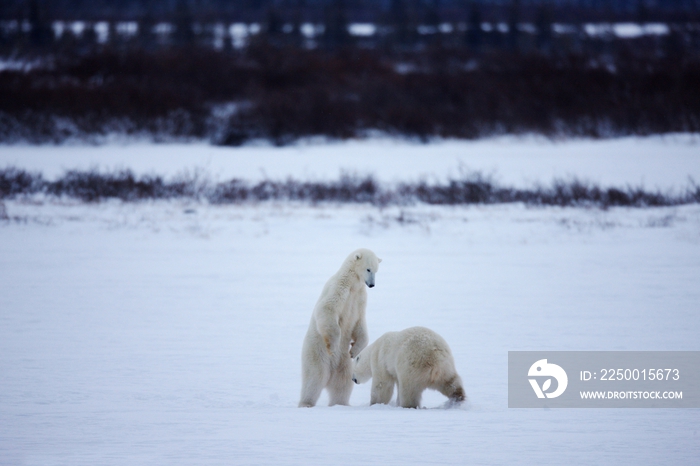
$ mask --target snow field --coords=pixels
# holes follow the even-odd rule
[[[507,351],[514,350],[699,350],[700,205],[650,209],[527,208],[520,205],[433,207],[421,205],[381,209],[365,205],[270,203],[215,206],[188,201],[86,203],[38,197],[3,201],[9,218],[0,220],[0,465],[65,465],[398,464],[697,464],[700,455],[699,410],[616,409],[516,410],[507,408]],[[313,142],[280,149],[269,147],[217,148],[198,144],[75,146],[0,146],[0,164],[41,171],[49,179],[66,169],[119,168],[174,177],[185,169],[200,169],[215,179],[334,179],[342,169],[372,175],[387,183],[458,174],[460,167],[494,174],[499,183],[521,187],[573,176],[605,186],[643,185],[651,189],[683,189],[689,177],[700,180],[697,136],[681,136],[553,143],[532,138],[414,144],[385,140],[324,144]],[[443,395],[426,390],[421,411],[388,406],[369,406],[370,383],[356,386],[349,407],[328,407],[325,393],[315,409],[298,409],[301,344],[321,287],[350,251],[358,247],[371,247],[383,260],[368,302],[367,315],[371,341],[385,332],[422,324],[440,333],[450,344],[469,399],[460,409],[446,409]]]
[[[10,166],[39,171],[51,180],[69,169],[85,170],[95,168],[108,170],[128,168],[139,174],[154,174],[170,177],[186,172],[191,174],[197,171],[217,182],[236,178],[256,182],[266,178],[277,179],[321,180],[336,179],[341,171],[374,175],[382,183],[409,182],[422,178],[442,180],[449,176],[460,176],[460,170],[477,171],[493,176],[500,184],[522,188],[540,183],[548,185],[555,179],[576,178],[606,186],[642,186],[648,189],[680,189],[687,186],[689,177],[700,183],[700,138],[696,135],[676,135],[606,140],[576,140],[564,142],[554,142],[533,136],[520,138],[507,137],[469,141],[446,140],[430,144],[420,144],[384,138],[332,143],[312,140],[281,148],[264,145],[235,148],[209,146],[203,143],[183,144],[153,144],[136,142],[98,146],[73,145],[51,146],[0,146],[0,167]]]
[[[700,207],[590,210],[505,206],[376,208],[362,205],[312,207],[290,204],[223,206],[173,202],[79,204],[74,202],[7,200],[8,220],[0,226],[0,464],[44,465],[147,464],[592,464],[693,464],[700,455],[697,410],[515,410],[507,408],[507,351],[512,350],[697,350],[700,255]],[[355,386],[350,407],[326,407],[326,395],[314,409],[298,409],[301,343],[315,302],[324,283],[352,248],[371,247],[382,259],[375,289],[369,290],[368,319],[371,341],[386,331],[422,324],[439,332],[450,343],[470,401],[460,408],[444,410],[444,397],[428,390],[424,397],[425,410],[405,410],[391,406],[368,406],[370,384]]]

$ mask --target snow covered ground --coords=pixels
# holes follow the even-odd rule
[[[577,140],[566,142],[554,142],[536,137],[513,138],[507,137],[464,142],[449,140],[432,144],[421,144],[382,138],[361,141],[330,143],[311,141],[281,148],[264,145],[235,148],[210,146],[204,143],[190,144],[160,144],[132,143],[97,146],[72,145],[54,146],[0,146],[0,167],[11,165],[42,172],[48,178],[56,177],[68,169],[87,169],[96,167],[103,169],[129,168],[140,174],[154,173],[166,176],[199,169],[220,181],[235,177],[255,181],[268,177],[275,179],[292,176],[298,179],[335,179],[341,170],[374,175],[382,182],[413,181],[423,176],[443,179],[449,175],[457,175],[460,169],[475,170],[494,175],[499,182],[518,187],[530,187],[535,183],[549,183],[555,178],[569,178],[573,176],[602,185],[641,185],[648,189],[667,189],[687,185],[689,175],[700,183],[700,135],[672,135],[641,138],[625,138],[610,140]]]
[[[700,205],[652,209],[586,209],[528,208],[518,205],[455,207],[418,206],[383,209],[362,205],[253,204],[221,206],[175,201],[88,204],[39,198],[4,202],[10,220],[0,220],[0,465],[444,464],[697,464],[700,457],[700,410],[621,409],[516,410],[507,408],[507,351],[514,350],[700,350]],[[375,172],[382,180],[405,179],[431,173],[441,177],[456,166],[456,156],[472,168],[497,168],[500,179],[521,183],[532,177],[547,182],[554,175],[576,175],[601,182],[657,184],[669,188],[684,184],[688,175],[700,178],[700,154],[688,141],[661,142],[657,139],[550,144],[530,141],[519,146],[499,141],[418,146],[386,142],[344,144],[283,149],[257,148],[224,151],[203,146],[1,147],[0,162],[42,170],[47,176],[81,164],[125,167],[168,174],[209,161],[209,169],[224,176],[252,177],[261,168],[270,175],[336,176],[339,168]],[[370,247],[383,259],[375,288],[369,290],[368,319],[371,341],[386,331],[421,325],[437,330],[450,343],[470,401],[458,409],[445,409],[442,395],[426,391],[423,410],[406,410],[390,406],[369,406],[369,384],[355,387],[350,407],[327,407],[325,394],[315,409],[298,409],[301,343],[320,288],[353,248]]]

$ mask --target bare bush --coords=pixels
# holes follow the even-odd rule
[[[224,204],[273,201],[312,203],[362,203],[380,206],[413,204],[452,205],[518,203],[535,206],[590,207],[606,208],[618,206],[639,207],[653,207],[700,203],[700,188],[693,183],[681,193],[649,191],[641,187],[602,187],[577,180],[556,180],[549,186],[536,186],[528,189],[500,186],[482,173],[464,173],[460,177],[441,182],[427,182],[401,183],[395,186],[384,186],[371,176],[362,176],[344,173],[335,181],[303,181],[290,178],[285,180],[264,180],[254,183],[238,179],[213,184],[201,171],[183,175],[170,180],[154,175],[138,176],[128,170],[106,173],[95,170],[82,171],[72,170],[53,181],[46,181],[42,175],[11,167],[0,170],[0,200],[37,194],[78,199],[87,202],[96,202],[108,199],[119,199],[126,202],[161,199],[178,199],[203,200],[213,204]]]

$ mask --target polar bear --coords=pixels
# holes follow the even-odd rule
[[[303,343],[302,354],[302,386],[299,407],[314,407],[323,389],[327,389],[330,396],[329,405],[348,405],[353,386],[351,378],[351,361],[368,343],[367,328],[365,316],[367,297],[366,285],[371,288],[375,286],[375,275],[381,260],[370,249],[358,249],[348,256],[336,274],[327,281],[315,306],[309,327]]]
[[[451,402],[463,402],[466,398],[461,379],[455,369],[454,360],[447,342],[435,332],[425,327],[412,327],[399,332],[387,332],[353,358],[353,381],[358,384],[363,383],[372,378],[371,404],[381,403],[388,404],[393,396],[394,384],[398,384],[397,405],[406,408],[419,408],[422,392],[427,388],[436,389],[449,398]]]

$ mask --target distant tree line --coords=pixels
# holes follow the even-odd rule
[[[12,64],[0,69],[0,141],[60,142],[72,138],[96,140],[110,132],[146,135],[155,138],[207,138],[216,144],[237,145],[261,138],[283,145],[307,136],[356,137],[375,131],[425,140],[435,137],[475,138],[501,134],[539,133],[551,137],[594,137],[700,131],[700,27],[691,21],[666,22],[663,31],[620,40],[605,24],[596,34],[588,34],[579,20],[563,27],[555,21],[564,6],[583,8],[638,11],[643,6],[662,8],[662,2],[609,2],[594,0],[571,2],[504,1],[500,3],[396,0],[369,2],[292,0],[281,2],[228,2],[227,6],[262,12],[255,31],[247,25],[246,43],[234,46],[231,29],[220,26],[225,16],[202,19],[203,12],[217,1],[115,2],[114,8],[132,4],[137,26],[118,21],[82,21],[82,31],[57,34],[48,1],[27,0],[20,5],[27,22],[19,28],[0,23],[0,58],[9,57]],[[359,6],[381,5],[373,35],[352,34],[348,27]],[[669,2],[691,16],[695,1]],[[504,20],[496,24],[491,8],[505,8]],[[312,34],[307,31],[311,11],[318,15]]]
[[[475,138],[505,134],[539,133],[551,137],[607,137],[700,131],[700,61],[697,57],[639,54],[635,48],[621,47],[612,58],[589,55],[551,55],[498,52],[479,54],[436,47],[420,51],[386,53],[352,48],[337,51],[274,46],[261,42],[233,54],[210,49],[180,48],[120,51],[106,48],[89,54],[56,55],[48,66],[0,71],[0,141],[60,142],[72,138],[99,141],[99,137],[113,132],[161,138],[207,138],[215,144],[236,145],[263,139],[282,146],[303,137],[324,136],[340,138],[362,137],[374,131],[427,141],[435,137]]]
[[[652,21],[663,21],[664,30],[639,41],[664,53],[680,53],[686,50],[700,50],[700,0],[673,0],[669,1],[633,0],[606,1],[602,0],[507,0],[490,2],[485,0],[389,0],[382,2],[339,0],[249,0],[237,2],[198,0],[91,2],[31,0],[6,0],[3,4],[0,25],[0,54],[73,49],[86,50],[99,44],[112,47],[152,49],[163,46],[205,46],[231,50],[235,40],[230,26],[235,22],[255,22],[257,29],[246,31],[245,44],[263,41],[274,45],[334,49],[353,46],[395,51],[437,46],[455,49],[468,48],[477,52],[496,50],[605,54],[616,38],[612,30],[603,28],[592,36],[584,29],[585,21],[635,21],[642,26]],[[371,34],[353,35],[349,29],[350,23],[368,20],[374,29]],[[76,32],[67,28],[75,20],[80,20],[81,30]],[[302,30],[310,25],[316,27],[310,36]],[[104,28],[98,35],[97,24]]]
[[[533,21],[539,8],[545,7],[551,10],[555,21],[562,22],[587,21],[676,21],[697,18],[700,11],[700,0],[482,0],[344,0],[344,7],[349,21],[381,23],[387,15],[397,14],[402,7],[423,16],[435,13],[443,20],[466,20],[470,9],[476,7],[482,11],[486,20],[502,22],[507,20],[514,3],[518,3],[525,19]],[[299,12],[305,20],[318,22],[323,19],[325,10],[338,0],[187,0],[188,6],[197,21],[206,22],[214,20],[229,21],[262,21],[270,8],[280,12],[285,21],[292,21]],[[48,18],[59,20],[139,20],[148,14],[160,21],[170,20],[175,13],[179,0],[36,0]],[[15,19],[27,19],[32,0],[4,0],[0,4],[0,20]]]

